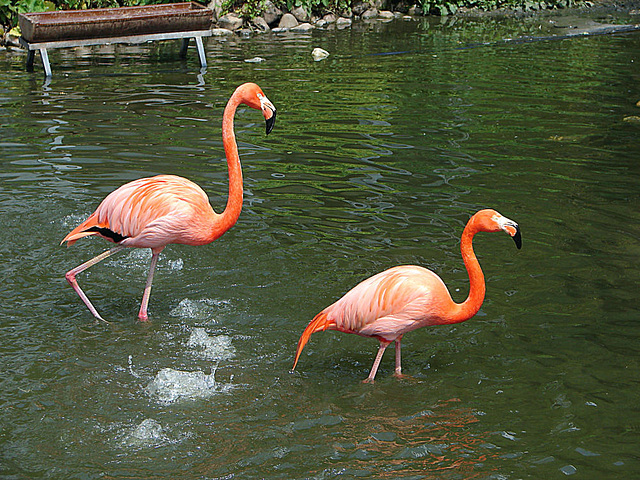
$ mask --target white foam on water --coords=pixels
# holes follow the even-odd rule
[[[212,299],[192,300],[187,298],[180,301],[178,305],[170,311],[170,316],[200,320],[208,320],[217,323],[210,317],[221,307],[228,305],[229,302],[225,301],[217,301]]]
[[[62,226],[69,228],[74,228],[84,221],[90,214],[89,212],[85,215],[74,213],[63,217],[62,222]]]
[[[182,270],[184,265],[182,258],[178,258],[174,260],[169,260],[165,263],[167,263],[167,267],[171,270]]]
[[[161,423],[154,419],[150,418],[146,418],[140,424],[133,426],[119,427],[119,432],[116,437],[117,446],[127,449],[132,449],[157,448],[178,443],[192,436],[192,433],[186,432],[181,429],[177,436],[172,434],[171,429],[166,429]]]
[[[219,391],[215,378],[215,371],[213,368],[211,374],[207,375],[201,371],[189,372],[171,369],[172,368],[164,368],[158,372],[155,378],[147,385],[146,390],[150,395],[157,398],[160,403],[167,404],[185,400],[191,400],[211,397]]]
[[[164,433],[162,425],[157,421],[148,417],[138,425],[128,431],[123,440],[122,443],[127,446],[138,447],[155,447],[169,442],[169,437]]]
[[[191,333],[190,337],[187,344],[193,354],[207,360],[227,360],[233,358],[236,350],[232,343],[231,337],[225,335],[209,336],[204,328],[194,328]]]
[[[147,248],[129,248],[110,258],[106,263],[108,266],[124,270],[133,270],[148,271],[151,257],[151,251]],[[110,249],[113,246],[109,246]]]

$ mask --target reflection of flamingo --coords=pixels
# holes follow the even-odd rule
[[[275,123],[276,109],[256,84],[246,83],[236,89],[228,102],[223,114],[222,131],[223,143],[228,165],[229,179],[229,193],[226,208],[221,214],[216,214],[209,203],[206,193],[196,184],[184,178],[171,175],[162,175],[136,180],[120,187],[106,197],[88,219],[68,234],[61,243],[68,242],[68,247],[84,236],[96,235],[118,245],[66,273],[66,278],[96,318],[103,320],[77,283],[76,275],[126,247],[151,248],[152,256],[150,268],[138,317],[142,320],[148,320],[147,309],[154,271],[161,251],[169,244],[205,245],[220,237],[235,224],[241,212],[243,195],[242,171],[232,122],[237,108],[241,103],[262,111],[266,121],[266,134],[270,133]]]
[[[373,382],[384,351],[391,342],[395,340],[396,356],[395,376],[401,376],[401,341],[403,334],[421,327],[457,323],[467,320],[476,314],[480,308],[485,296],[485,284],[483,274],[472,247],[472,239],[476,233],[504,231],[514,238],[518,250],[521,246],[520,226],[493,210],[481,210],[471,217],[462,233],[461,246],[462,256],[470,278],[470,290],[468,298],[460,305],[453,301],[444,283],[435,273],[418,266],[397,266],[366,279],[348,292],[340,299],[316,315],[303,332],[299,340],[294,365],[294,370],[302,350],[312,333],[329,329],[379,339],[380,347],[369,375],[365,382]]]

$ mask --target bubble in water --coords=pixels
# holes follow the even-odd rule
[[[131,445],[142,446],[158,445],[166,440],[166,436],[164,435],[162,426],[160,423],[153,419],[148,418],[135,427],[128,436],[128,440]]]
[[[155,448],[161,447],[182,442],[183,440],[192,436],[191,432],[181,430],[177,436],[171,435],[156,419],[147,418],[137,425],[133,427],[127,427],[122,430],[119,435],[118,445],[126,449]]]
[[[161,403],[172,403],[176,401],[210,397],[216,393],[215,371],[212,368],[212,373],[208,375],[201,371],[191,372],[180,371],[169,368],[165,368],[158,372],[155,378],[150,382],[146,388],[147,392],[153,396],[157,397]]]
[[[175,260],[168,260],[167,263],[168,268],[172,270],[182,270],[184,265],[183,259],[179,258]]]
[[[90,214],[90,213],[85,214],[87,215],[75,214],[76,213],[65,216],[62,220],[62,226],[69,228],[74,228],[85,220]]]
[[[235,356],[235,348],[232,344],[231,338],[227,335],[209,336],[204,328],[194,328],[186,345],[196,354],[208,360],[227,360]]]
[[[225,301],[217,301],[210,299],[197,300],[183,299],[177,306],[170,311],[170,316],[178,317],[201,320],[210,320],[216,310],[229,303]]]

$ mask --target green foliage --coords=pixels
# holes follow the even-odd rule
[[[266,5],[266,0],[247,0],[241,4],[237,10],[240,15],[246,18],[254,18],[260,15],[265,11]]]
[[[298,7],[303,7],[308,11],[313,13],[320,14],[328,12],[341,12],[346,10],[351,7],[352,2],[348,0],[284,0],[284,6],[286,10],[291,10]]]
[[[421,6],[424,12],[432,14],[445,16],[454,14],[461,8],[476,9],[482,11],[490,11],[498,9],[503,9],[517,11],[533,11],[554,8],[564,8],[572,6],[577,2],[573,0],[474,0],[422,0]]]
[[[0,25],[7,27],[16,26],[19,13],[37,12],[43,11],[54,10],[55,6],[51,1],[43,0],[0,0]]]
[[[308,12],[316,14],[323,14],[327,12],[342,12],[346,10],[351,6],[352,0],[271,0],[275,6],[285,11],[290,11],[297,7],[304,7]],[[222,7],[222,12],[226,13],[234,11],[246,18],[253,18],[262,14],[266,8],[266,0],[223,0]]]

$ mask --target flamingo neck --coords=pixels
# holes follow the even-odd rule
[[[237,91],[229,100],[224,111],[222,125],[222,132],[223,144],[228,166],[229,184],[228,197],[226,206],[224,210],[217,218],[212,227],[212,235],[213,239],[217,238],[223,234],[233,226],[237,221],[241,212],[243,201],[243,181],[241,165],[234,130],[234,119],[237,108],[242,101]]]
[[[465,266],[469,275],[470,285],[470,290],[467,298],[462,304],[456,304],[451,316],[449,323],[457,323],[465,321],[474,316],[479,310],[484,300],[486,290],[484,276],[479,263],[473,249],[472,242],[474,235],[479,231],[471,220],[464,229],[461,240],[461,252]]]

